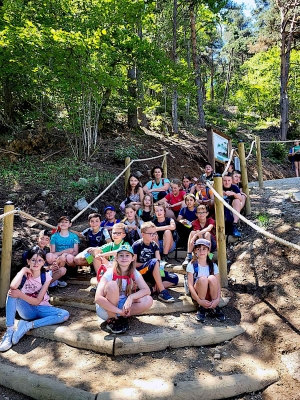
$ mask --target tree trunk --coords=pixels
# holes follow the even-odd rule
[[[177,0],[173,0],[173,39],[172,54],[172,58],[174,63],[177,63]],[[172,102],[172,128],[174,133],[177,134],[178,132],[178,94],[176,88],[173,93]]]
[[[231,76],[232,66],[233,54],[233,50],[232,48],[231,55],[228,66],[228,70],[225,89],[223,100],[223,105],[224,107],[227,98],[229,94],[229,88]]]
[[[191,34],[192,56],[193,64],[195,75],[195,81],[197,97],[197,107],[200,127],[205,127],[205,122],[203,104],[203,97],[201,85],[200,67],[199,58],[197,55],[196,31],[196,21],[194,9],[194,5],[193,0],[190,5],[190,22]]]
[[[134,66],[128,70],[128,75],[127,75],[129,79],[128,90],[129,94],[128,107],[128,127],[132,129],[136,128],[138,127],[137,108],[136,104],[137,96],[136,75],[136,67]]]
[[[280,85],[280,124],[281,140],[286,140],[287,136],[289,121],[289,100],[287,88],[288,82],[289,71],[290,63],[290,52],[285,47],[286,39],[286,35],[282,35],[281,52],[281,62]]]

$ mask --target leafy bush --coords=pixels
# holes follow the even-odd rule
[[[287,151],[284,143],[279,143],[274,141],[268,145],[268,156],[276,162],[283,162],[283,160],[285,160],[287,155]]]
[[[118,161],[125,161],[123,160],[127,157],[129,157],[132,159],[137,159],[139,156],[139,151],[135,145],[125,146],[120,145],[116,147],[114,151],[114,159]]]

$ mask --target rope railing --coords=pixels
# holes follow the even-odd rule
[[[17,212],[16,208],[15,210],[5,213],[1,215],[0,216],[0,220],[7,216],[12,215],[10,214],[15,214]]]
[[[300,139],[295,139],[293,140],[280,141],[278,140],[274,141],[276,140],[270,141],[260,141],[260,143],[293,143],[298,140],[299,142],[300,140]]]
[[[226,167],[223,172],[222,175],[223,176],[225,176],[229,168],[230,164],[232,160],[233,155],[236,150],[235,148],[232,148],[229,159],[227,163]]]
[[[251,144],[250,150],[248,156],[245,158],[246,162],[251,155],[255,142],[255,140],[253,140]]]
[[[276,241],[281,244],[295,249],[299,251],[300,251],[300,246],[296,244],[292,243],[280,238],[273,234],[256,225],[250,221],[242,215],[237,211],[231,207],[228,203],[224,201],[223,197],[219,195],[219,194],[207,180],[206,184],[212,191],[214,195],[215,196],[223,203],[226,208],[228,208],[231,212],[237,216],[244,222],[263,235],[267,237]]]
[[[73,222],[87,210],[93,204],[104,194],[108,191],[109,188],[113,186],[113,185],[124,173],[134,162],[142,162],[152,160],[159,158],[164,157],[170,153],[165,153],[165,154],[153,157],[151,157],[143,159],[136,159],[131,161],[122,171],[103,191],[91,202],[82,210],[75,216],[72,218],[71,222]]]

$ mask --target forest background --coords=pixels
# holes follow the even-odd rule
[[[0,144],[2,155],[2,185],[17,181],[27,183],[22,175],[25,171],[38,182],[37,172],[44,172],[39,178],[46,185],[49,173],[55,185],[55,175],[86,173],[86,164],[97,153],[105,151],[105,134],[113,140],[119,131],[129,130],[143,139],[144,127],[175,138],[183,128],[198,139],[205,136],[205,127],[212,124],[238,140],[240,123],[257,128],[264,126],[279,126],[281,139],[299,137],[298,121],[300,89],[298,82],[300,61],[298,48],[300,7],[300,0],[255,0],[255,7],[245,15],[243,5],[224,0],[87,0],[47,0],[41,1],[5,0],[0,3],[0,123],[1,127]],[[128,141],[119,145],[115,142],[112,156],[118,161],[128,155],[134,158],[140,155],[136,145]],[[46,162],[36,167],[35,160],[28,156],[44,153],[43,160],[63,149],[66,154],[59,154],[59,169]],[[93,176],[91,183],[98,186],[112,180],[110,173]],[[81,170],[75,173],[74,159]],[[230,111],[230,117],[224,118],[225,110]],[[277,153],[287,149],[277,148]]]

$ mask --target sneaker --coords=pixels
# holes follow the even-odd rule
[[[175,300],[169,293],[165,288],[164,290],[159,293],[158,295],[158,299],[164,302],[168,303],[175,302]]]
[[[232,236],[239,238],[242,236],[237,227],[236,224],[233,224],[232,231]]]
[[[13,332],[12,339],[12,343],[13,345],[17,344],[22,337],[31,329],[31,323],[28,323],[30,322],[24,320],[20,320],[18,324],[17,330]]]
[[[204,323],[205,322],[206,312],[205,308],[202,306],[200,306],[199,305],[198,310],[195,317],[197,321],[198,321],[202,323]]]
[[[4,336],[3,337],[2,341],[0,345],[0,352],[4,352],[8,350],[12,347],[12,338],[14,331],[12,330],[7,330]]]
[[[118,318],[110,318],[107,322],[106,328],[110,331],[115,334],[120,333],[124,333],[123,329],[123,325],[121,321],[120,322]]]
[[[121,316],[117,319],[119,320],[123,327],[123,332],[124,332],[128,330],[129,330],[129,325],[128,318],[126,317]]]
[[[219,306],[218,305],[215,309],[215,316],[218,321],[223,322],[224,322],[226,318],[224,314],[221,310]]]
[[[169,259],[168,255],[163,254],[161,258],[161,261],[166,261],[164,262],[168,263]]]
[[[90,288],[90,293],[96,293],[97,289],[98,288],[94,286]]]
[[[187,265],[191,262],[191,258],[188,256],[186,256],[186,257],[182,264],[182,267],[186,269]]]
[[[57,283],[57,285],[59,288],[63,288],[67,286],[67,282],[58,280]]]

